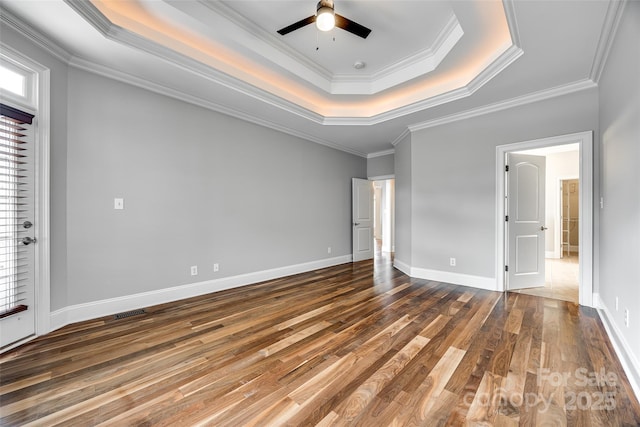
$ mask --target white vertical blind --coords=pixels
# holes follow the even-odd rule
[[[23,225],[29,220],[28,215],[32,197],[32,175],[28,166],[32,162],[31,125],[33,116],[10,107],[0,104],[0,318],[28,309],[24,298],[25,290],[30,272],[26,245],[22,244],[22,240],[30,230]]]

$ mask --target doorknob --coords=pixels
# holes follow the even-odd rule
[[[37,242],[36,238],[26,237],[25,237],[21,240],[24,245],[28,245],[32,243],[36,243]]]
[[[360,225],[360,223],[356,223],[358,222],[354,223],[354,226],[356,226]]]
[[[33,224],[29,221],[24,221],[23,226],[23,228],[27,229],[31,228]]]
[[[542,231],[544,231],[548,229],[547,227],[543,226],[541,226],[540,229]]]

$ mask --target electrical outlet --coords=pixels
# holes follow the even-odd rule
[[[618,311],[619,311],[619,298],[617,297],[615,297],[615,310]]]
[[[114,201],[114,209],[117,210],[123,210],[124,208],[124,199],[122,198],[115,198]]]
[[[213,271],[215,272],[219,271],[219,265],[220,264],[216,263],[213,266]]]
[[[194,276],[198,275],[198,270],[197,266],[191,266],[190,269],[191,271],[191,275]]]
[[[331,254],[332,250],[332,248],[330,247],[328,247],[327,252],[329,254]]]
[[[456,264],[456,258],[452,258],[454,257],[450,258],[450,266],[454,266],[455,268]]]
[[[627,308],[625,308],[624,315],[624,322],[626,327],[629,327],[630,323],[629,314],[629,309]]]

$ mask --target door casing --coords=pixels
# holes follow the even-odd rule
[[[580,202],[579,225],[580,229],[579,240],[580,261],[579,266],[579,304],[594,307],[593,274],[593,148],[593,131],[575,133],[503,145],[496,146],[496,238],[495,242],[496,262],[496,290],[505,292],[506,288],[505,271],[505,241],[506,237],[504,217],[505,207],[505,178],[506,152],[519,151],[575,143],[579,143],[579,173],[580,179],[579,192]]]
[[[8,46],[0,42],[0,55],[5,59],[19,64],[33,74],[33,85],[30,97],[23,99],[15,98],[8,96],[7,100],[19,108],[36,113],[37,119],[34,136],[35,150],[35,199],[34,234],[37,238],[34,267],[35,295],[35,335],[16,342],[2,349],[4,352],[36,337],[51,332],[50,281],[50,130],[51,126],[50,91],[50,70],[46,67]]]

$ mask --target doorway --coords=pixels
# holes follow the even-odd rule
[[[549,160],[550,170],[555,171],[545,178],[545,185],[548,190],[545,199],[550,208],[545,210],[544,234],[546,238],[545,251],[545,276],[563,274],[555,263],[562,262],[562,228],[560,196],[560,180],[579,178],[574,189],[577,193],[578,217],[574,218],[577,223],[577,232],[575,236],[577,245],[570,248],[576,252],[577,265],[572,266],[573,275],[577,277],[577,297],[570,297],[581,305],[593,306],[592,275],[592,254],[593,237],[592,226],[593,208],[592,131],[500,146],[497,147],[497,185],[496,189],[497,213],[496,224],[497,236],[496,251],[498,264],[496,273],[499,290],[510,291],[507,269],[509,268],[508,228],[505,216],[507,204],[506,159],[508,153],[521,152],[537,155],[544,154]],[[557,166],[571,157],[575,160],[571,163],[572,171]]]
[[[542,202],[544,207],[543,219],[545,231],[540,233],[546,238],[541,250],[544,272],[536,286],[515,286],[511,280],[508,285],[510,291],[579,303],[579,297],[579,207],[579,144],[573,143],[515,152],[520,155],[541,157],[546,166],[542,184],[545,196]]]
[[[50,331],[50,250],[49,246],[50,202],[49,191],[50,73],[48,69],[17,52],[3,45],[0,54],[0,71],[4,77],[0,81],[0,92],[3,98],[1,114],[3,147],[2,164],[3,171],[2,196],[3,211],[2,218],[2,243],[0,250],[0,267],[3,271],[0,294],[0,353]]]
[[[374,188],[374,225],[375,257],[392,257],[395,250],[395,179],[386,179],[384,180],[377,180],[373,182]]]

